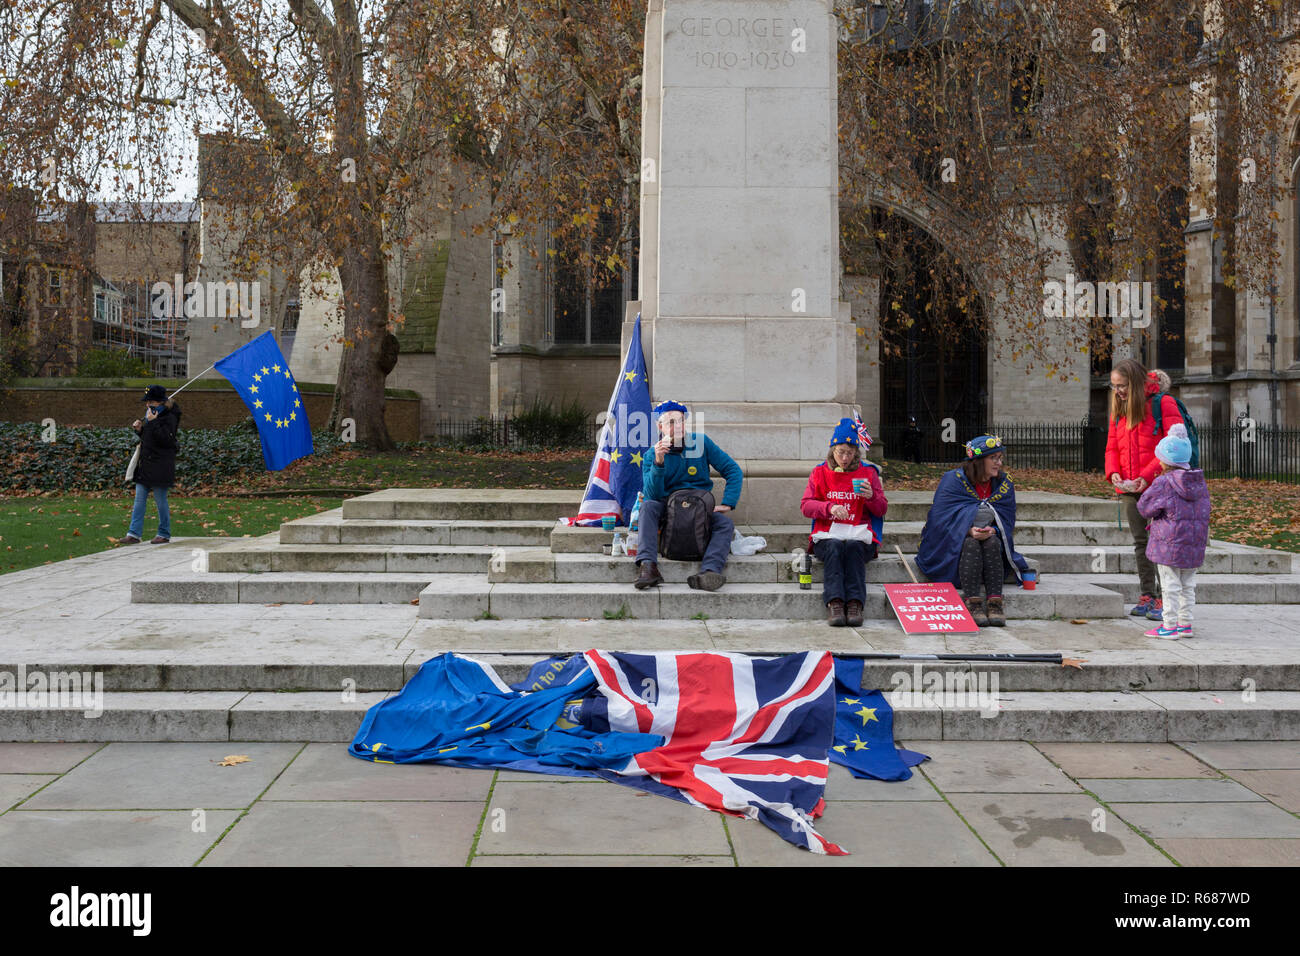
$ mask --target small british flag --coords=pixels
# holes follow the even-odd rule
[[[859,414],[855,409],[854,421],[859,441],[860,447],[864,448],[872,445],[872,440]]]

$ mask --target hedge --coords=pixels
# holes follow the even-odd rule
[[[109,491],[125,487],[124,474],[137,439],[131,429],[122,427],[58,426],[52,442],[42,441],[43,427],[38,423],[0,422],[0,447],[4,448],[5,469],[0,479],[0,491],[45,491],[54,490]],[[178,437],[180,447],[176,462],[176,489],[180,490],[238,479],[246,471],[263,472],[265,468],[260,441],[250,419],[221,430],[210,429],[180,430]],[[344,443],[335,435],[322,429],[312,433],[316,454],[330,454]]]

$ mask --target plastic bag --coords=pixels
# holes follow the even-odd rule
[[[766,539],[760,536],[744,536],[736,529],[730,548],[731,553],[737,555],[754,555],[766,547]]]

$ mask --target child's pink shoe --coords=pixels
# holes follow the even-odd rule
[[[1144,632],[1144,636],[1168,639],[1178,639],[1183,636],[1181,630],[1177,627],[1170,629],[1161,625]]]
[[[1180,638],[1189,638],[1193,637],[1192,625],[1181,625],[1177,627]]]

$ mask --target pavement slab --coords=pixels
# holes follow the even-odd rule
[[[1263,802],[1236,803],[1111,803],[1112,810],[1148,835],[1158,840],[1162,838],[1300,838],[1300,819],[1271,804]]]
[[[251,804],[283,770],[302,747],[300,743],[115,743],[108,745],[29,801],[26,807],[33,810],[65,810],[243,808]],[[227,767],[218,764],[230,755],[248,756],[249,761]]]
[[[955,793],[948,796],[952,805],[1008,866],[1170,866],[1165,858],[1112,814],[1107,815],[1092,797],[1082,794]]]
[[[1240,866],[1289,867],[1300,866],[1300,840],[1292,839],[1173,838],[1162,838],[1157,841],[1158,845],[1184,866],[1236,867]]]
[[[205,810],[197,817],[191,810],[105,811],[41,811],[18,809],[0,816],[0,865],[22,867],[68,866],[73,867],[108,866],[120,867],[189,866],[196,862],[210,845],[240,815],[238,810]]]
[[[0,773],[8,774],[41,773],[63,774],[106,745],[99,743],[14,743],[0,742]]]
[[[1213,802],[1250,802],[1264,799],[1246,787],[1231,780],[1217,779],[1079,779],[1079,784],[1106,803]]]
[[[946,741],[926,742],[907,747],[930,755],[932,759],[919,768],[938,790],[948,793],[968,792],[1049,793],[1079,793],[1079,786],[1028,743],[1017,741]]]
[[[1231,770],[1228,775],[1264,798],[1285,810],[1294,813],[1300,813],[1300,770]]]
[[[1035,744],[1039,750],[1071,776],[1077,778],[1152,777],[1219,777],[1216,771],[1173,744],[1165,743],[1128,743],[1059,742]]]
[[[730,853],[720,815],[677,801],[614,784],[600,788],[571,783],[498,783],[494,789],[476,851],[480,855],[514,855],[538,853],[639,855],[649,853],[677,855]],[[636,827],[627,827],[627,821],[636,819]],[[780,839],[767,832],[768,838]]]
[[[470,801],[482,805],[492,785],[493,772],[486,770],[447,767],[431,764],[384,764],[360,759],[351,755],[344,744],[311,743],[307,746],[280,775],[261,798],[266,801]]]
[[[202,862],[202,866],[465,866],[483,807],[471,802],[261,802],[248,811]]]
[[[1179,746],[1211,766],[1224,770],[1247,769],[1300,769],[1300,743],[1293,741],[1202,741],[1198,742],[1181,742]]]
[[[42,787],[56,779],[57,775],[24,773],[25,774],[0,774],[0,814],[19,804]]]

